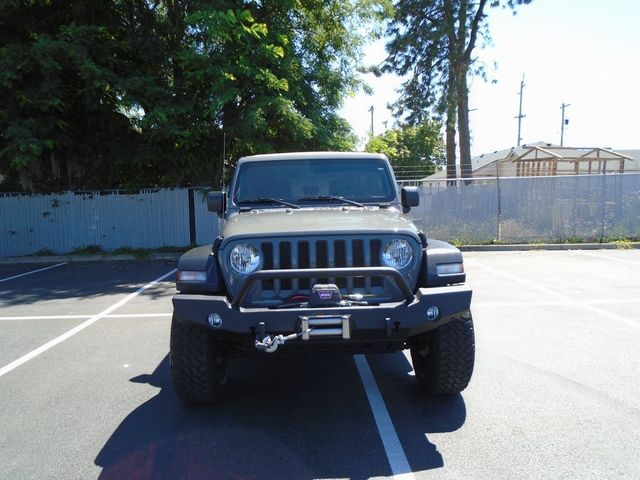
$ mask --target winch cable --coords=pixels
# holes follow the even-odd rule
[[[268,353],[272,353],[276,351],[279,346],[290,340],[294,340],[303,335],[310,332],[312,329],[310,328],[303,332],[296,333],[285,336],[281,334],[275,336],[269,335],[265,336],[260,342],[257,338],[254,344],[255,348],[261,351]]]

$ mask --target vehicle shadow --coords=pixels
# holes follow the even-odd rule
[[[366,478],[392,475],[353,359],[350,355],[296,356],[280,357],[275,355],[258,359],[241,359],[234,363],[230,388],[226,395],[214,406],[186,407],[176,398],[171,385],[168,358],[164,359],[151,375],[141,375],[130,380],[160,387],[160,393],[128,414],[98,454],[94,462],[103,469],[99,479],[209,478],[213,479],[318,478]],[[373,357],[372,371],[381,372],[381,361],[387,359],[384,369],[400,387],[387,398],[389,385],[380,386],[413,471],[442,467],[443,461],[435,446],[425,440],[425,431],[454,431],[464,423],[465,409],[461,396],[449,404],[428,400],[418,394],[407,373],[407,359],[400,353]],[[397,381],[403,375],[408,383]]]
[[[406,456],[414,472],[444,467],[444,460],[435,443],[430,440],[429,434],[453,432],[464,425],[467,413],[465,401],[462,394],[447,396],[429,395],[417,384],[411,363],[401,351],[392,355],[368,355],[367,358],[390,415]]]

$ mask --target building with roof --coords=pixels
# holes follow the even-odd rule
[[[476,178],[496,177],[575,175],[605,173],[618,173],[631,172],[640,173],[640,150],[614,150],[610,148],[594,147],[565,147],[545,142],[537,142],[477,156],[472,158],[472,175]],[[446,178],[446,171],[442,170],[423,180],[436,180]],[[460,178],[460,166],[456,165],[457,177]]]

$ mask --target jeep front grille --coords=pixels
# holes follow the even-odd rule
[[[317,240],[278,240],[261,242],[260,247],[263,257],[263,269],[267,270],[278,269],[292,269],[381,266],[380,258],[382,245],[381,239],[319,239]],[[309,294],[312,286],[317,283],[335,283],[341,290],[342,294],[357,293],[371,294],[376,293],[383,293],[384,280],[380,277],[364,278],[326,278],[267,280],[261,281],[262,298],[285,297],[292,294]]]

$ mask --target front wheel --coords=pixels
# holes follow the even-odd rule
[[[175,392],[182,401],[188,404],[212,403],[221,396],[227,384],[229,367],[228,357],[222,354],[218,347],[205,328],[195,325],[184,324],[173,318],[171,327],[170,350],[171,376]]]
[[[438,394],[455,394],[461,392],[467,387],[473,372],[475,357],[475,344],[473,323],[471,313],[455,318],[439,327],[423,337],[410,348],[416,378],[421,386],[431,393]]]

